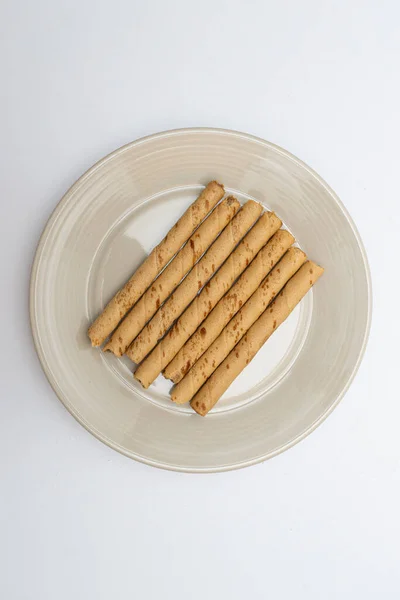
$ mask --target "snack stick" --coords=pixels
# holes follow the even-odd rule
[[[177,254],[156,279],[121,322],[105,346],[104,351],[110,350],[117,356],[122,356],[126,351],[129,345],[138,334],[164,301],[173,291],[182,279],[199,259],[239,209],[239,204],[228,197],[220,203],[201,224]]]
[[[228,224],[217,239],[198,262],[194,266],[187,276],[132,343],[128,349],[127,354],[134,362],[140,363],[143,359],[156,345],[159,340],[195,297],[198,292],[218,269],[231,253],[242,238],[258,218],[262,210],[261,204],[253,201],[248,201],[232,220]]]
[[[252,359],[272,334],[286,319],[312,286],[323,273],[323,269],[311,261],[307,261],[293,276],[271,304],[250,328],[241,340],[231,351],[193,398],[190,404],[197,413],[204,416],[209,412],[235,379]]]
[[[306,260],[305,254],[297,248],[290,248],[281,260],[235,316],[222,331],[221,333],[180,382],[171,390],[171,397],[174,402],[181,404],[188,402],[200,388],[263,312],[277,294]]]
[[[294,238],[287,230],[278,230],[259,252],[234,285],[219,301],[204,321],[167,366],[163,373],[165,377],[177,383],[181,380],[200,357],[209,347],[234,315],[255,291],[272,268],[280,259],[294,242]]]
[[[152,382],[167,365],[220,299],[231,287],[233,283],[243,271],[259,250],[280,226],[281,222],[274,213],[265,213],[243,239],[238,246],[201,292],[188,307],[165,337],[138,369],[135,377],[146,387]]]
[[[88,335],[93,346],[100,346],[114,329],[129,310],[143,294],[158,274],[176,253],[210,211],[224,195],[224,186],[212,180],[206,187],[197,199],[186,211],[161,242],[154,249],[121,290],[115,295],[102,312],[88,329]]]

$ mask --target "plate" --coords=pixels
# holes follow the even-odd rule
[[[221,471],[251,465],[276,455],[305,437],[332,411],[347,390],[357,370],[365,350],[371,319],[371,285],[366,255],[353,222],[337,196],[315,172],[290,153],[262,139],[234,131],[198,128],[163,132],[131,143],[98,162],[72,186],[50,217],[38,245],[31,276],[30,305],[32,331],[38,355],[50,384],[67,409],[88,431],[119,452],[150,465],[182,471],[201,472]],[[206,418],[199,417],[187,406],[175,406],[168,397],[169,383],[161,377],[146,391],[132,377],[132,363],[126,358],[120,359],[92,348],[86,332],[89,324],[200,192],[203,185],[215,178],[242,202],[251,197],[277,213],[308,256],[326,268],[324,276],[285,323],[281,326]]]

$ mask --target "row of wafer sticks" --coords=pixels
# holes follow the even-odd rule
[[[272,212],[264,212],[260,203],[250,200],[241,207],[236,198],[230,196],[223,200],[224,190],[222,185],[214,181],[209,183],[200,195],[110,302],[89,329],[88,333],[93,346],[100,346],[108,338],[104,348],[118,356],[124,354],[139,365],[133,375],[146,389],[161,373],[176,384],[171,391],[171,400],[180,404],[190,401],[192,408],[201,415],[206,415],[237,376],[241,372],[276,329],[288,316],[323,272],[322,268],[308,260],[299,248],[291,247],[295,240],[289,232],[281,228],[283,222]]]

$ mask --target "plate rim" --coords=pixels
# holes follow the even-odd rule
[[[30,326],[35,348],[43,371],[53,391],[71,415],[90,433],[100,441],[119,453],[144,464],[166,470],[191,473],[213,473],[237,470],[263,462],[286,451],[307,437],[329,416],[342,400],[354,380],[365,354],[371,329],[373,299],[371,273],[366,251],[358,230],[348,210],[335,192],[316,171],[292,153],[279,146],[260,137],[235,130],[210,127],[189,127],[166,130],[142,137],[121,146],[100,159],[80,176],[67,190],[48,217],[37,244],[31,269],[29,287],[29,312]],[[302,167],[323,186],[342,211],[350,226],[359,248],[363,262],[367,286],[367,320],[362,344],[355,364],[342,390],[330,407],[302,433],[277,450],[247,460],[214,467],[186,467],[162,462],[128,451],[89,424],[73,407],[53,376],[41,346],[39,333],[35,316],[36,302],[35,296],[38,270],[44,247],[52,228],[65,205],[83,183],[99,168],[117,156],[134,147],[153,140],[188,133],[205,133],[229,135],[256,142],[281,154]]]

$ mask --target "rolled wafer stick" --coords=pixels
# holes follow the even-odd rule
[[[139,367],[134,376],[146,387],[151,384],[184,344],[223,295],[231,286],[236,279],[243,271],[259,250],[280,226],[281,222],[274,213],[265,213],[247,234],[222,266],[180,317],[165,337]]]
[[[187,240],[209,212],[224,195],[224,186],[212,180],[206,187],[197,199],[186,211],[164,238],[154,249],[125,285],[112,299],[100,315],[88,329],[88,335],[91,340],[92,346],[100,346],[129,310],[143,294],[158,274]]]
[[[193,398],[190,404],[195,411],[202,416],[206,415],[216,403],[234,380],[254,357],[259,350],[282,322],[286,319],[312,286],[323,273],[323,269],[311,261],[307,261],[289,281],[273,302],[250,328],[243,338],[233,349]]]
[[[222,331],[205,353],[200,358],[182,380],[171,390],[171,397],[174,402],[181,404],[189,401],[205,382],[264,311],[268,305],[299,268],[303,265],[306,259],[304,252],[297,248],[290,248],[279,263],[268,275],[246,303]]]
[[[138,334],[164,301],[198,260],[240,208],[239,202],[231,197],[221,202],[202,223],[177,254],[138,301],[117,328],[105,346],[104,351],[110,350],[117,356],[122,356],[132,341]]]
[[[264,246],[230,290],[221,298],[215,307],[197,330],[179,351],[173,359],[164,370],[164,376],[177,384],[218,336],[229,321],[255,291],[272,268],[280,259],[294,242],[294,238],[287,230],[279,230],[273,236],[268,243]]]
[[[220,235],[203,256],[193,267],[187,276],[145,327],[129,347],[126,353],[135,363],[140,363],[143,359],[156,345],[159,340],[188,305],[207,281],[226,259],[248,230],[254,223],[262,211],[261,204],[249,200],[224,229]],[[139,373],[144,372],[140,369]]]

